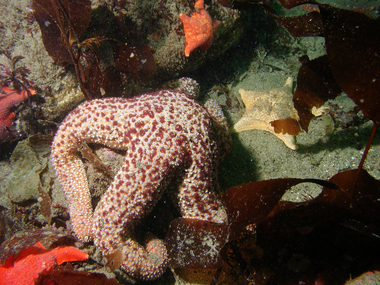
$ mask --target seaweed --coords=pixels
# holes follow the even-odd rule
[[[263,284],[287,280],[284,284],[294,284],[302,281],[306,284],[313,284],[329,275],[330,281],[341,283],[348,279],[351,275],[355,276],[372,269],[377,262],[380,249],[379,236],[380,232],[379,221],[380,206],[379,208],[380,184],[364,170],[356,169],[339,173],[329,180],[330,185],[326,185],[318,197],[300,203],[280,201],[280,196],[293,185],[307,180],[287,178],[249,183],[229,189],[223,196],[231,221],[230,227],[231,233],[230,241],[222,248],[221,255],[226,264],[224,270],[231,269],[244,273],[247,284]],[[347,262],[346,267],[342,267],[342,258],[345,254],[354,260]],[[251,199],[254,195],[258,199]],[[284,253],[279,257],[280,252]]]
[[[362,13],[336,8],[311,1],[280,1],[285,8],[291,8],[300,4],[309,3],[318,4],[319,13],[314,11],[305,15],[297,17],[282,17],[272,14],[278,22],[282,25],[295,37],[320,35],[325,38],[326,48],[326,55],[311,61],[307,59],[302,59],[303,64],[299,71],[296,89],[293,100],[300,117],[300,126],[307,131],[310,120],[315,116],[311,113],[312,107],[319,108],[326,100],[335,98],[342,90],[354,101],[368,118],[375,121],[375,128],[380,120],[380,104],[379,100],[380,80],[380,59],[378,55],[380,51],[380,40],[372,35],[380,34],[380,19],[372,19]]]
[[[39,24],[42,33],[42,37],[45,48],[49,54],[57,62],[63,64],[70,64],[74,65],[76,75],[79,85],[87,100],[94,98],[114,96],[120,95],[123,91],[122,78],[131,79],[136,79],[146,83],[150,80],[155,71],[155,63],[150,48],[146,45],[140,45],[132,47],[127,46],[126,44],[115,39],[102,36],[97,36],[81,40],[91,20],[91,1],[87,0],[70,1],[68,0],[34,0],[32,4],[34,16]],[[106,64],[106,56],[102,54],[110,44],[114,64]]]
[[[316,11],[304,16],[288,18],[274,16],[282,24],[295,36],[306,36],[323,34],[326,40],[327,55],[311,61],[304,59],[297,78],[297,87],[293,100],[301,118],[300,123],[303,129],[307,130],[309,122],[313,116],[311,111],[313,107],[319,108],[329,99],[334,98],[343,90],[359,107],[366,116],[374,122],[373,129],[358,169],[341,172],[331,178],[318,197],[302,203],[283,202],[279,200],[284,192],[296,183],[313,181],[289,178],[249,183],[228,189],[223,195],[229,213],[230,223],[230,240],[222,251],[222,256],[239,271],[244,273],[247,284],[265,284],[269,282],[292,284],[302,281],[307,284],[336,282],[341,283],[353,275],[358,275],[373,268],[373,264],[378,262],[377,256],[380,251],[379,235],[380,193],[380,183],[362,169],[367,154],[379,124],[380,108],[380,60],[378,56],[380,49],[380,40],[372,36],[380,32],[379,20],[371,19],[360,13],[318,4],[321,16],[314,17]],[[258,258],[248,251],[246,244],[248,239],[249,246],[259,247],[264,254]],[[341,259],[344,254],[355,258],[344,269],[340,266]],[[280,1],[284,7],[290,8],[307,1]],[[286,251],[279,261],[276,257],[281,250]],[[344,233],[346,240],[334,240]],[[303,25],[306,19],[307,25]]]
[[[265,5],[265,10],[270,14],[294,36],[322,36],[326,37],[327,55],[313,60],[304,57],[300,59],[303,64],[298,74],[294,103],[300,115],[300,127],[307,131],[309,123],[313,116],[312,109],[321,107],[326,100],[333,98],[343,91],[354,101],[367,117],[375,123],[358,169],[340,172],[329,180],[286,178],[247,183],[230,188],[221,197],[227,209],[229,224],[216,224],[181,218],[172,221],[167,234],[167,243],[171,266],[176,269],[212,269],[211,284],[216,284],[222,274],[241,284],[293,284],[303,282],[307,284],[321,284],[342,283],[351,276],[359,275],[368,270],[378,269],[380,248],[379,238],[380,234],[379,218],[380,210],[380,183],[362,168],[368,151],[380,121],[379,85],[380,79],[379,39],[372,36],[379,34],[379,20],[373,20],[360,13],[318,4],[320,12],[314,11],[303,16],[287,18],[276,15]],[[61,47],[54,51],[49,51],[49,46],[55,46],[50,42],[44,44],[49,53],[57,62],[74,64],[78,79],[87,99],[115,94],[119,88],[115,83],[123,76],[135,78],[154,74],[154,64],[142,65],[139,59],[151,57],[150,47],[132,48],[115,40],[103,37],[96,37],[79,41],[88,24],[88,11],[84,20],[77,23],[76,10],[68,1],[47,1],[34,1],[41,11],[35,12],[45,39],[53,34],[51,41]],[[306,201],[297,203],[281,201],[282,195],[292,187],[301,183],[315,183],[323,186],[322,193],[315,198],[306,197]],[[103,42],[112,43],[114,64],[103,69],[99,60]],[[291,8],[312,1],[281,1],[284,7]],[[227,5],[250,5],[249,1],[219,1]],[[88,1],[82,6],[89,10]],[[42,8],[50,3],[51,8]]]
[[[9,51],[1,50],[0,53],[5,55],[9,62],[8,66],[0,64],[0,86],[1,88],[5,86],[13,89],[20,90],[26,90],[28,93],[28,87],[33,87],[33,82],[32,82],[26,78],[30,74],[30,70],[23,66],[18,66],[19,61],[23,59],[23,56],[18,56],[12,57]]]
[[[309,122],[314,118],[313,109],[315,108],[319,108],[329,99],[334,99],[341,93],[341,89],[335,79],[329,66],[327,54],[311,61],[307,56],[301,57],[300,60],[303,63],[299,70],[297,78],[297,87],[293,97],[294,105],[300,117],[299,122],[300,125],[303,130],[308,131]]]
[[[380,122],[380,56],[380,39],[372,36],[380,33],[380,18],[372,19],[361,13],[332,7],[328,5],[309,1],[308,3],[317,4],[320,12],[320,17],[311,19],[315,27],[322,27],[326,45],[326,55],[311,61],[305,60],[300,69],[297,80],[298,85],[293,98],[294,105],[299,113],[301,127],[307,131],[310,120],[315,116],[311,112],[313,107],[319,108],[325,102],[336,97],[342,90],[353,100],[363,113],[367,117],[374,122],[373,129],[358,169],[361,169]],[[304,22],[303,16],[300,16],[300,23],[289,25],[286,18],[282,17],[281,23],[287,23],[284,27],[292,33],[295,27],[298,31]],[[284,1],[280,4],[289,9],[307,1]],[[299,36],[309,36],[309,29],[303,34],[298,32]]]
[[[284,7],[290,8],[307,3],[317,4],[320,12],[315,11],[299,17],[280,17],[263,5],[260,5],[294,36],[325,36],[327,55],[311,60],[305,57],[300,58],[302,65],[298,73],[297,86],[293,100],[300,117],[299,125],[307,131],[310,120],[314,117],[312,110],[320,107],[329,99],[333,99],[343,91],[352,99],[366,116],[373,121],[373,128],[360,163],[357,169],[340,172],[327,181],[314,179],[285,178],[246,183],[230,188],[221,196],[227,210],[228,218],[228,232],[222,237],[215,235],[216,229],[205,230],[194,223],[183,229],[183,224],[173,221],[168,234],[168,248],[175,249],[177,245],[171,245],[179,240],[190,240],[194,243],[187,249],[195,253],[195,248],[207,251],[204,245],[208,237],[212,237],[220,250],[218,258],[207,264],[198,259],[198,263],[191,261],[191,267],[195,269],[214,269],[217,264],[221,264],[218,269],[212,271],[213,277],[209,284],[216,284],[220,281],[243,284],[343,284],[347,279],[358,276],[367,271],[379,269],[380,239],[380,182],[363,169],[363,165],[380,122],[380,39],[374,35],[380,34],[380,26],[379,19],[371,19],[362,13],[340,9],[310,1],[296,1],[280,1]],[[316,198],[306,197],[304,202],[293,202],[281,201],[282,195],[292,187],[301,183],[315,183],[323,186],[322,191]],[[182,265],[185,260],[192,260],[190,255],[183,253],[186,258],[182,260],[178,255],[178,248],[174,252],[168,251],[174,267],[190,267]],[[233,1],[239,3],[258,5],[256,1]],[[180,237],[180,231],[186,232],[190,227],[193,232]],[[227,5],[232,5],[230,1],[221,1]],[[192,239],[192,234],[198,235],[198,239]]]
[[[16,118],[15,111],[20,103],[27,99],[30,104],[30,97],[37,94],[37,90],[33,88],[33,82],[27,78],[31,71],[19,62],[24,58],[21,56],[12,56],[10,52],[6,50],[0,50],[0,55],[2,54],[7,58],[8,64],[0,64],[0,143],[8,142],[18,140],[24,138],[29,131],[29,128],[24,127],[25,125],[19,123],[17,128],[13,122]],[[39,125],[35,117],[35,112],[31,113],[33,123],[38,129]],[[36,111],[34,107],[33,111]]]

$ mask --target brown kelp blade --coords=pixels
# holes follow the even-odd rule
[[[343,171],[333,176],[329,181],[338,185],[345,190],[345,193],[339,192],[326,188],[324,188],[321,194],[316,199],[319,201],[327,201],[336,203],[343,207],[361,212],[363,214],[375,217],[380,217],[380,182],[374,178],[364,169],[355,169],[353,170]]]
[[[326,50],[330,66],[336,80],[341,88],[360,108],[367,117],[378,122],[380,122],[380,36],[380,19],[372,19],[365,15],[357,12],[334,8],[327,5],[319,5],[324,27],[324,34],[326,42]]]
[[[215,276],[212,284],[217,284],[218,278],[226,275],[233,279],[236,274],[235,281],[245,279],[258,284],[298,284],[301,280],[306,284],[341,284],[353,274],[360,274],[370,269],[372,265],[379,263],[380,241],[380,228],[379,217],[380,189],[379,182],[363,170],[350,170],[338,174],[331,178],[329,182],[323,182],[319,180],[309,181],[324,185],[322,192],[318,197],[304,202],[278,201],[273,207],[274,201],[269,200],[273,193],[277,200],[279,195],[285,188],[300,182],[306,182],[299,179],[286,179],[267,181],[260,183],[269,187],[266,192],[261,192],[265,188],[257,187],[255,182],[241,187],[242,191],[230,190],[242,198],[232,196],[233,207],[227,205],[228,209],[235,208],[235,215],[229,215],[232,219],[232,223],[236,222],[236,216],[242,224],[254,222],[249,228],[254,230],[249,231],[242,229],[236,239],[232,236],[220,253],[225,263]],[[355,257],[355,261],[342,270],[341,264],[342,253]],[[271,207],[271,211],[266,217],[262,218],[265,214],[254,216],[261,211],[267,212]],[[249,192],[255,203],[250,203],[245,192]],[[259,199],[253,195],[255,187],[257,192],[263,194]],[[270,207],[265,207],[268,200]],[[245,219],[238,215],[245,215]]]
[[[230,240],[237,238],[242,230],[248,225],[252,224],[256,224],[263,221],[274,208],[288,189],[300,183],[311,182],[323,185],[330,185],[328,186],[336,190],[337,186],[325,181],[316,179],[281,178],[275,179],[247,183],[236,186],[229,189],[222,195],[222,199],[227,209],[230,229]]]
[[[380,37],[374,36],[380,34],[380,19],[372,19],[362,13],[336,8],[323,4],[318,4],[320,12],[320,17],[314,12],[298,17],[281,17],[275,16],[276,20],[288,30],[293,35],[298,37],[303,36],[318,35],[321,30],[326,42],[326,49],[328,60],[328,68],[331,68],[334,80],[336,80],[340,87],[360,108],[367,117],[375,121],[380,121]],[[287,8],[291,8],[304,3],[304,1],[280,1],[283,6]],[[297,81],[298,85],[302,84],[302,80]],[[302,127],[305,128],[305,123],[301,123]]]
[[[114,45],[113,51],[113,55],[115,60],[115,68],[122,73],[128,78],[133,78],[138,79],[144,83],[148,83],[152,78],[155,73],[156,69],[155,61],[152,53],[152,49],[147,45],[141,45],[134,47],[129,47],[121,43],[117,43],[119,44]]]
[[[70,54],[67,50],[62,41],[60,28],[51,15],[52,13],[54,16],[54,11],[52,6],[49,1],[33,1],[32,8],[33,6],[33,13],[40,27],[42,35],[42,39],[46,50],[51,57],[56,61],[60,63],[66,63],[71,62]]]
[[[149,83],[156,71],[156,65],[155,60],[152,53],[152,48],[148,45],[140,45],[135,48],[137,58],[138,58],[139,62],[138,67],[138,71],[139,79],[144,83]]]
[[[75,1],[63,0],[33,0],[32,4],[34,16],[39,24],[42,34],[43,42],[46,50],[57,62],[71,62],[70,54],[67,50],[72,45],[73,41],[77,41],[79,36],[84,32],[88,25],[91,17],[91,0],[79,0]]]
[[[301,128],[299,122],[296,120],[291,118],[288,118],[284,119],[272,121],[269,123],[273,126],[275,133],[279,133],[293,135],[297,135],[301,132]]]
[[[319,36],[323,36],[323,26],[320,13],[314,11],[310,13],[300,16],[292,17],[283,17],[273,14],[272,15],[280,25],[284,26],[293,37],[300,37]]]
[[[293,96],[294,107],[297,111],[300,118],[299,122],[303,130],[308,131],[308,127],[311,120],[315,115],[313,113],[313,109],[317,109],[323,105],[328,99],[334,99],[342,92],[338,84],[335,80],[329,65],[327,56],[322,56],[311,61],[308,60],[308,58],[303,60],[303,63],[298,73],[297,80],[297,87]]]
[[[317,97],[326,97],[325,93],[333,96],[339,90],[333,86],[335,80],[339,86],[360,108],[367,117],[377,122],[380,122],[380,37],[374,35],[380,34],[380,19],[372,19],[362,13],[336,8],[323,4],[318,4],[320,15],[316,12],[311,13],[297,17],[281,17],[273,15],[279,23],[285,27],[295,37],[308,36],[315,36],[321,34],[325,37],[326,44],[327,60],[323,58],[325,71],[331,70],[329,77],[321,77],[319,71],[322,66],[320,62],[311,61],[301,67],[297,81],[297,88],[294,100],[296,109],[300,112],[300,123],[303,129],[307,130],[309,122],[313,116],[309,110],[314,103],[317,108],[323,102]],[[305,1],[280,0],[281,4],[288,9],[307,2]],[[316,2],[309,1],[308,3],[316,4]],[[315,63],[320,66],[315,69]],[[312,73],[317,74],[315,78]]]

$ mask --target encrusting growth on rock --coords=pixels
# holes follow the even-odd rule
[[[122,252],[124,261],[120,267],[133,277],[145,280],[159,278],[167,268],[167,250],[162,241],[149,234],[144,248],[133,237],[133,228],[136,223],[149,213],[165,188],[170,190],[174,201],[184,218],[193,218],[218,223],[228,222],[224,206],[214,192],[217,187],[217,170],[219,162],[231,148],[231,140],[227,123],[219,106],[210,102],[207,106],[214,109],[209,111],[187,94],[176,91],[164,90],[128,99],[118,98],[99,99],[85,102],[70,113],[61,124],[53,141],[51,157],[57,175],[68,201],[71,219],[75,233],[82,240],[94,240],[95,245],[105,254],[111,254],[117,250]],[[114,179],[93,212],[84,166],[76,151],[83,142],[101,144],[114,149],[127,150],[124,161]]]

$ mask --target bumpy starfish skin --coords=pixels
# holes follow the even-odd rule
[[[219,223],[226,222],[227,216],[223,206],[213,191],[217,185],[216,179],[218,162],[231,146],[227,123],[220,110],[209,112],[201,105],[189,96],[181,92],[165,90],[128,99],[118,98],[95,99],[84,103],[71,112],[61,124],[54,139],[52,147],[52,161],[57,175],[67,197],[72,224],[76,235],[83,240],[94,239],[95,245],[99,247],[103,254],[110,254],[118,250],[122,252],[124,261],[121,267],[133,277],[144,279],[153,279],[158,277],[165,271],[167,264],[167,252],[162,240],[148,236],[144,247],[133,239],[133,226],[143,217],[148,214],[164,190],[168,187],[183,217],[199,219]],[[78,147],[84,142],[102,144],[114,149],[128,150],[124,161],[110,186],[102,197],[93,214],[86,176],[82,161],[77,154]]]

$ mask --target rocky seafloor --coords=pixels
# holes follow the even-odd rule
[[[182,53],[185,42],[178,17],[179,13],[191,11],[190,1],[156,1],[131,1],[130,10],[115,5],[114,1],[93,1],[93,9],[99,9],[97,5],[108,5],[113,14],[124,13],[136,31],[133,37],[146,37],[144,42],[154,47],[157,73],[151,83],[138,86],[138,82],[127,82],[125,89],[135,94],[147,92],[156,88],[165,81],[182,76],[188,76],[196,80],[200,86],[199,101],[204,102],[211,98],[217,100],[224,112],[231,128],[241,117],[246,109],[237,90],[242,89],[256,91],[276,89],[283,86],[289,76],[293,79],[295,90],[300,66],[299,57],[306,54],[311,60],[326,53],[324,37],[293,38],[259,7],[242,10],[227,8],[214,1],[205,2],[211,16],[223,21],[225,29],[214,39],[213,47],[205,53],[196,51],[191,59],[186,59]],[[47,228],[70,229],[67,202],[49,161],[51,140],[57,127],[64,116],[84,99],[72,67],[55,63],[45,50],[37,22],[33,18],[30,1],[0,1],[1,8],[0,49],[9,51],[12,56],[24,56],[20,63],[31,71],[27,78],[38,88],[38,94],[18,107],[16,117],[17,126],[10,127],[23,139],[1,143],[0,180],[0,242],[10,239],[18,232]],[[297,150],[292,150],[271,133],[261,130],[252,130],[232,134],[233,149],[220,167],[219,183],[223,191],[246,182],[288,177],[297,178],[314,178],[327,180],[340,172],[358,167],[372,129],[373,123],[358,110],[354,102],[343,93],[335,99],[326,102],[327,112],[311,121],[308,132],[301,132],[296,138]],[[160,216],[166,221],[157,223],[155,231],[164,238],[168,223],[178,215],[172,207],[167,207],[167,197],[163,197],[154,211],[144,222],[149,230]],[[294,186],[284,195],[283,200],[299,202],[316,197],[323,187],[310,183]],[[94,191],[94,205],[112,180],[106,175],[98,172],[92,163],[86,162],[90,186]],[[376,179],[380,179],[380,136],[376,134],[363,168]],[[332,3],[341,8],[367,7],[373,18],[379,13],[379,4],[375,1],[363,3],[359,1],[333,1]],[[93,260],[81,267],[87,270],[100,269],[102,262],[100,254],[92,245],[76,244],[89,252]],[[162,278],[152,282],[156,284],[183,284],[184,280],[168,271]],[[103,163],[116,169],[121,153],[113,153],[111,158],[97,149],[96,154],[103,159]],[[134,283],[121,274],[117,278],[126,284]],[[154,30],[144,27],[148,17],[150,26],[161,24]],[[9,64],[5,55],[0,55],[0,64]],[[379,284],[379,278],[374,277],[372,282],[362,284]],[[294,271],[302,267],[305,263],[300,262]],[[143,14],[144,9],[148,9],[150,13]],[[296,13],[304,13],[300,7]],[[116,277],[108,272],[108,276]],[[205,284],[198,280],[198,284]]]

